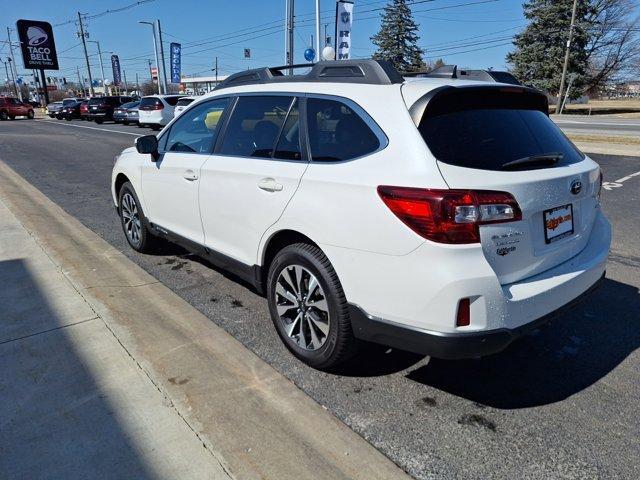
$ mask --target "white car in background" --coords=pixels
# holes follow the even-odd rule
[[[189,96],[187,97],[183,97],[179,99],[175,107],[174,112],[174,117],[177,117],[182,111],[186,110],[187,107],[199,97],[193,96]]]
[[[281,76],[279,70],[266,68],[233,74],[211,93],[191,105],[159,134],[136,138],[136,148],[125,149],[113,166],[112,196],[130,246],[140,252],[152,251],[157,236],[175,241],[247,281],[265,293],[274,326],[286,346],[300,359],[316,368],[330,368],[352,355],[360,339],[445,359],[471,358],[496,353],[590,291],[603,278],[611,240],[611,228],[600,207],[602,176],[599,165],[577,149],[549,118],[547,96],[529,87],[443,77],[405,79],[387,62],[370,60],[317,62],[307,75]]]
[[[180,95],[152,95],[143,97],[138,108],[139,122],[139,126],[148,126],[155,130],[158,130],[169,123],[174,117],[174,110],[177,103],[184,96]]]

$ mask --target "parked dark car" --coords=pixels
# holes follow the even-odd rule
[[[81,119],[81,113],[80,109],[85,100],[78,100],[72,103],[68,103],[65,107],[64,105],[59,112],[61,117],[68,121],[75,119]]]
[[[124,96],[108,96],[104,97],[97,97],[89,99],[87,120],[92,120],[99,124],[105,121],[112,121],[113,119],[114,110],[124,104],[133,101],[132,97]]]
[[[0,97],[0,120],[14,119],[18,116],[25,116],[30,119],[34,119],[34,111],[32,106],[28,103],[24,103],[18,99],[13,97]]]
[[[129,109],[137,107],[141,103],[138,101],[134,101],[132,102],[126,103],[114,109],[113,118],[114,122],[118,123],[122,123],[125,125],[129,124],[128,111]]]

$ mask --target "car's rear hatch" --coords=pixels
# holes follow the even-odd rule
[[[480,226],[481,243],[486,257],[502,284],[515,282],[547,270],[575,256],[586,246],[597,211],[600,174],[598,165],[583,155],[548,117],[546,96],[529,88],[498,86],[468,86],[464,87],[445,87],[432,94],[411,112],[427,145],[435,157],[444,179],[451,189],[488,190],[508,192],[516,199],[522,212],[522,220]]]

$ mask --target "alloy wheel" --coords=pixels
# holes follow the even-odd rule
[[[124,229],[127,236],[134,245],[139,245],[141,241],[141,233],[142,227],[140,219],[139,212],[135,199],[131,194],[127,192],[122,197],[121,213],[124,224]]]
[[[325,343],[329,334],[330,316],[326,297],[323,289],[315,275],[301,265],[291,265],[284,268],[280,273],[276,282],[275,297],[277,312],[285,334],[302,349],[312,351],[321,348]]]

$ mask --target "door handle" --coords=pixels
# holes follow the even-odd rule
[[[265,191],[272,192],[277,192],[283,190],[283,185],[279,183],[274,179],[270,177],[261,179],[257,187]]]
[[[192,170],[188,169],[190,170],[186,170],[183,175],[183,178],[189,181],[194,181],[198,179],[198,175]]]

